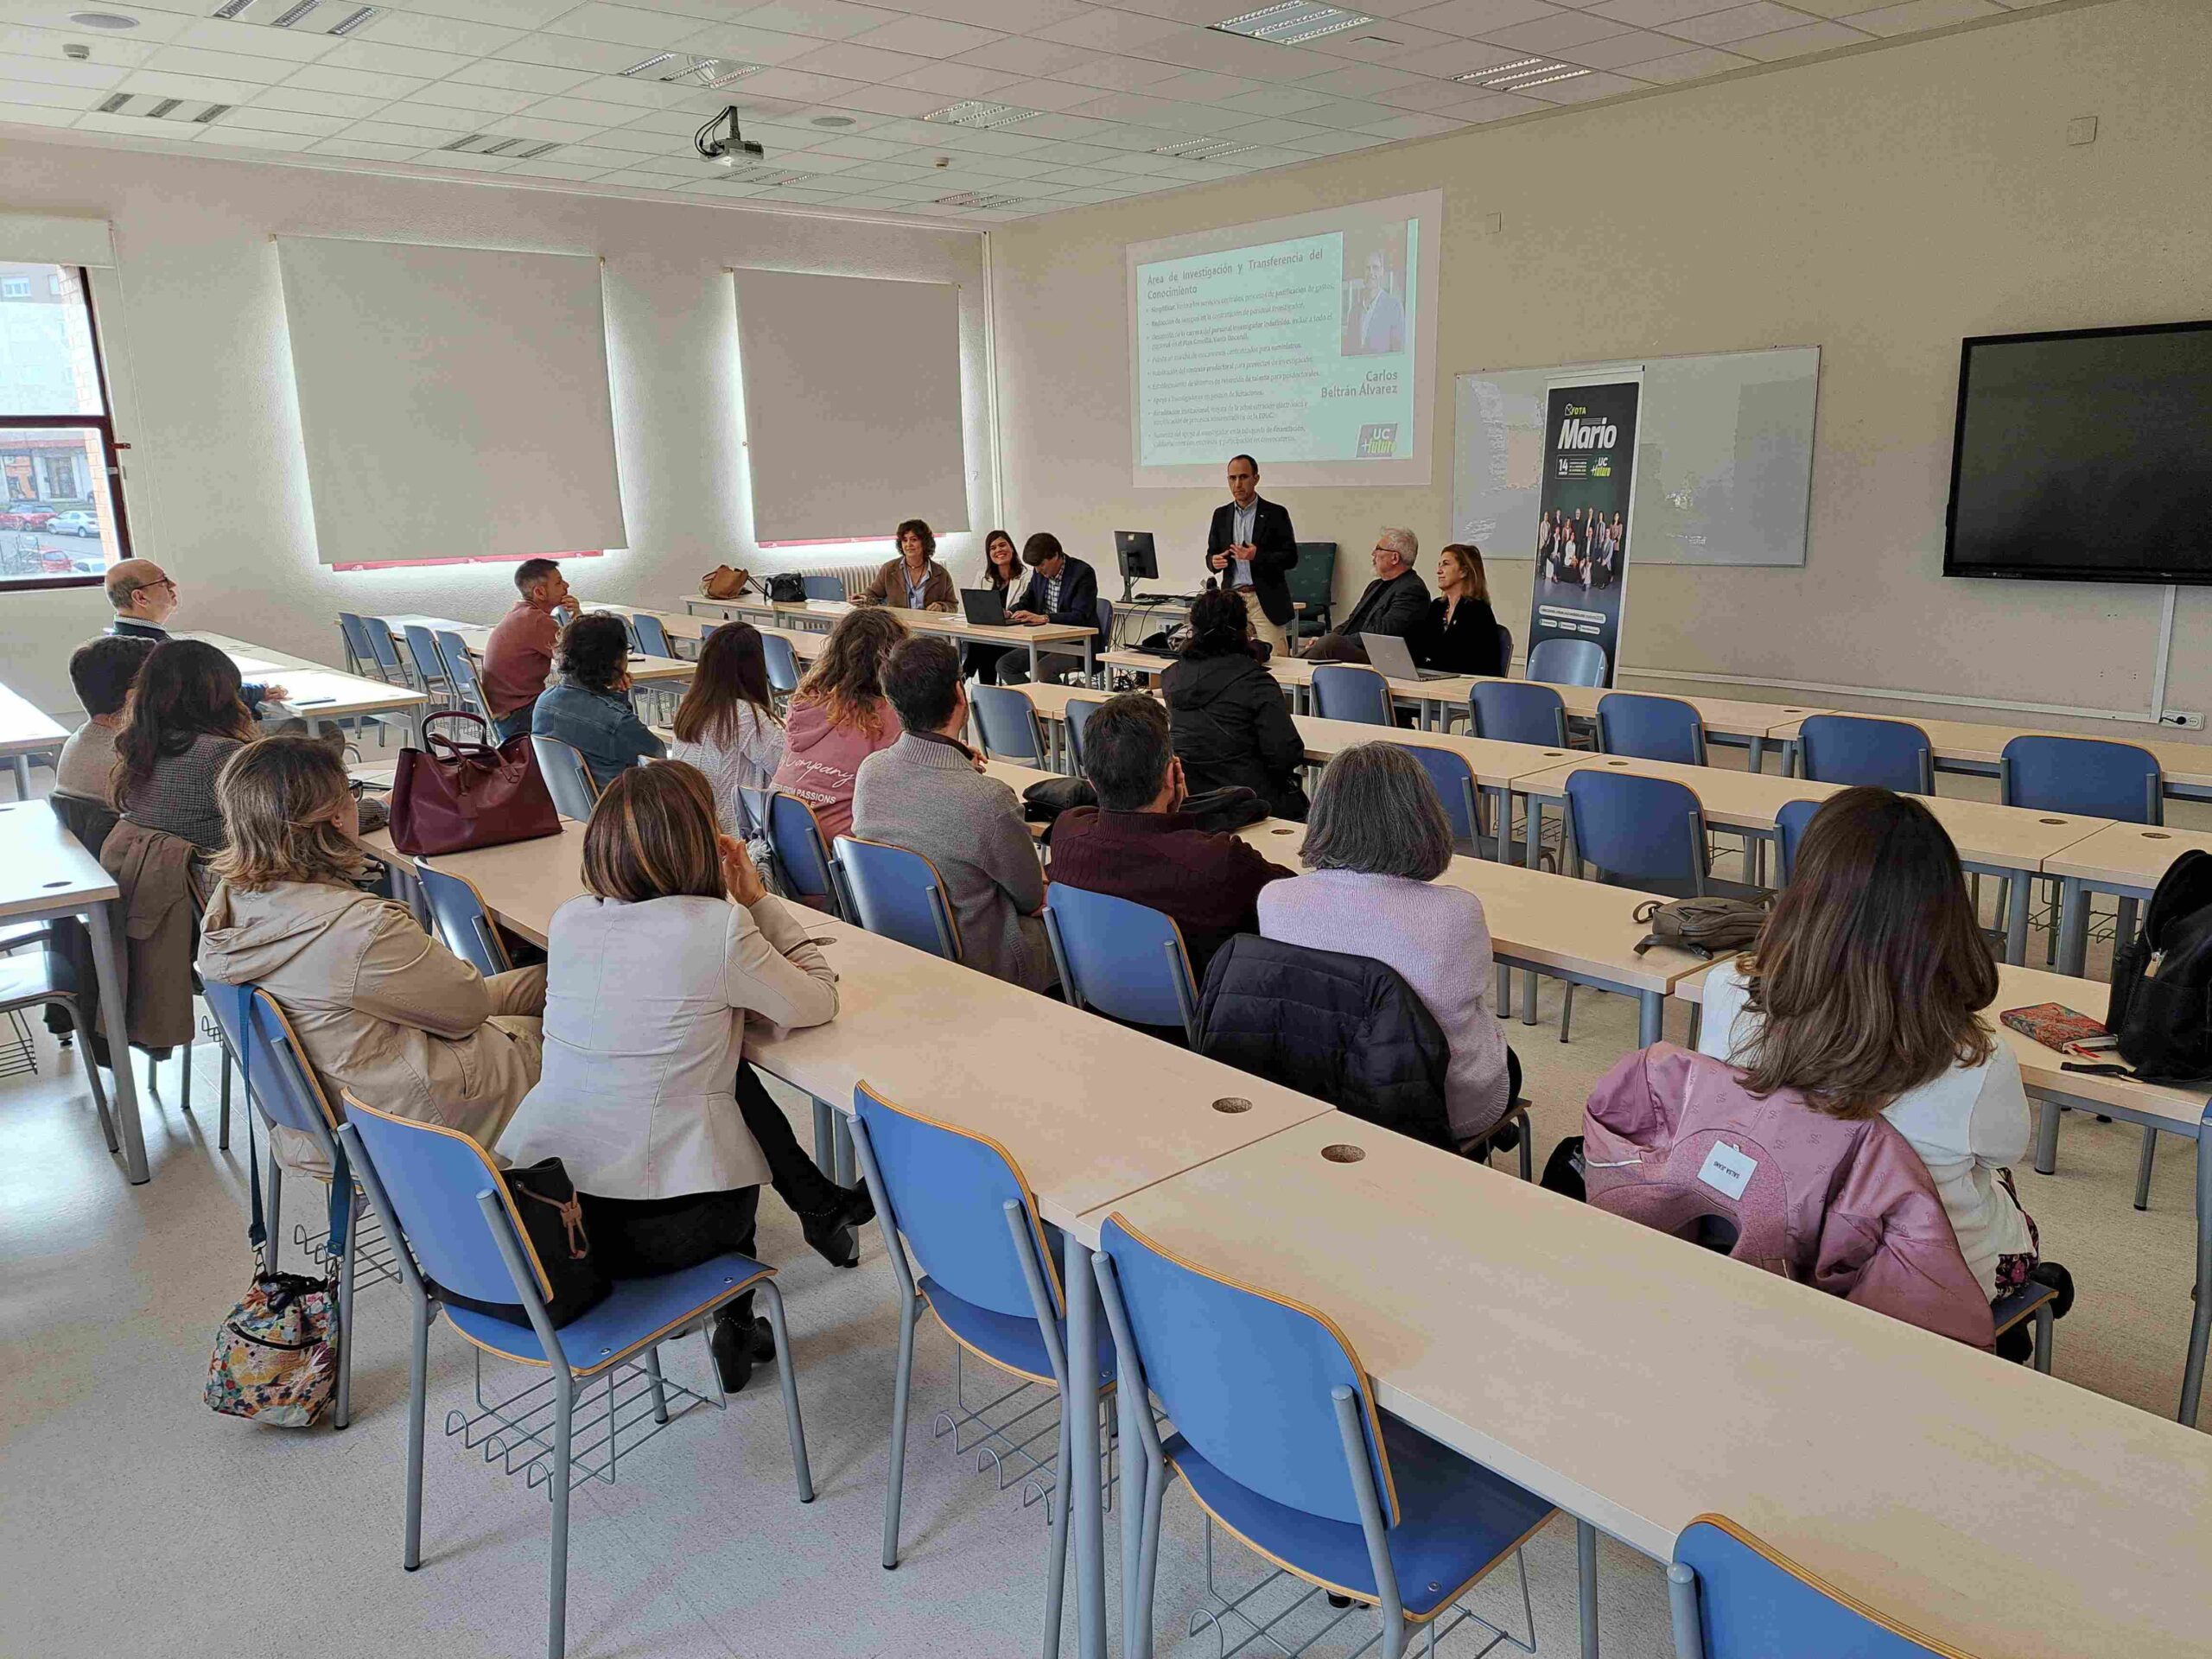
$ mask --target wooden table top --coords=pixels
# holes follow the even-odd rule
[[[1563,799],[1567,778],[1578,771],[1607,769],[1676,780],[1697,792],[1710,824],[1771,830],[1780,807],[1793,800],[1825,800],[1844,786],[1804,779],[1611,755],[1583,755],[1554,771],[1518,779],[1513,787],[1546,801]],[[1963,861],[2038,871],[2045,860],[2107,826],[2109,820],[2075,815],[2060,815],[1949,797],[1919,797],[1952,838]]]
[[[1382,1407],[1660,1560],[1696,1515],[1721,1511],[1844,1591],[1967,1653],[2013,1659],[2202,1655],[2212,1622],[2212,1590],[2194,1565],[2212,1539],[2212,1440],[2177,1425],[1342,1116],[1300,1125],[1086,1214],[1075,1232],[1089,1243],[1113,1210],[1160,1244],[1211,1269],[1313,1306],[1338,1323],[1371,1374]],[[1329,1161],[1327,1146],[1357,1147],[1360,1161]],[[2033,1562],[2033,1594],[2022,1594],[2021,1562]]]
[[[910,630],[940,633],[982,643],[1012,645],[1078,644],[1095,632],[1078,624],[985,626],[968,623],[963,613],[900,609],[896,613]],[[691,598],[685,602],[693,611],[727,615],[766,616],[773,620],[805,618],[834,622],[858,607],[849,601],[812,600],[799,603],[774,603],[749,595],[735,601]]]
[[[427,704],[429,698],[413,688],[353,675],[261,645],[202,630],[175,636],[196,639],[216,646],[230,657],[247,682],[282,683],[289,694],[289,704],[305,716],[320,719],[415,710]]]
[[[70,832],[43,799],[0,804],[0,918],[40,915],[69,905],[85,906],[115,899],[119,892],[115,882]]]
[[[1294,724],[1305,741],[1309,760],[1325,762],[1344,749],[1375,741],[1445,750],[1459,754],[1468,762],[1479,787],[1495,788],[1510,785],[1518,779],[1549,772],[1571,760],[1575,750],[1307,716],[1294,716]]]
[[[2082,878],[2098,885],[2154,888],[2170,865],[2187,850],[2212,851],[2212,834],[2125,823],[2113,823],[2044,861],[2045,874]]]
[[[58,748],[69,734],[67,730],[11,689],[0,684],[0,756],[9,756]]]
[[[608,601],[580,600],[576,601],[585,612],[605,612],[620,615],[650,616],[659,621],[669,634],[675,638],[702,639],[712,628],[714,622],[690,612],[659,609]]]

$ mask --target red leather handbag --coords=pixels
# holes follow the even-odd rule
[[[481,716],[463,711],[442,711],[423,721],[428,751],[408,747],[399,753],[390,804],[390,830],[394,848],[405,855],[435,855],[559,835],[562,822],[537,765],[529,736],[521,734],[496,748],[486,740],[492,728]],[[474,737],[459,741],[429,730],[434,722],[467,721],[476,729]]]

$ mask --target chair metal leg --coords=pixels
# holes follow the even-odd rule
[[[94,1097],[98,1116],[108,1150],[112,1154],[121,1149],[118,1135],[98,1065],[93,1057],[92,1044],[92,1027],[85,1018],[81,1005],[72,1000],[62,1002],[78,1037],[77,1052],[79,1055]]]
[[[1565,983],[1563,1003],[1559,1039],[1562,1045],[1570,1041],[1569,1032],[1575,986],[1570,980]]]
[[[181,1109],[188,1115],[191,1111],[192,1059],[193,1041],[188,1036],[179,1051],[179,1063],[181,1073],[180,1098]]]
[[[766,1306],[774,1339],[779,1375],[785,1407],[787,1432],[793,1460],[796,1488],[801,1503],[811,1503],[814,1495],[782,1298],[773,1281],[764,1281],[759,1294]]]
[[[2147,1211],[2151,1184],[2158,1135],[2157,1129],[2146,1127],[2143,1132],[2143,1142],[2139,1160],[2133,1207],[2139,1211]]]
[[[269,1195],[266,1207],[268,1214],[268,1231],[267,1260],[271,1271],[275,1270],[280,1255],[282,1240],[281,1222],[283,1188],[283,1171],[276,1160],[274,1149],[273,1135],[265,1135],[270,1152]]]
[[[1533,1163],[1533,1123],[1524,1114],[1521,1125],[1520,1142],[1518,1150],[1520,1178],[1525,1182],[1534,1181]]]
[[[882,1564],[887,1570],[895,1569],[899,1563],[898,1545],[915,1327],[918,1315],[918,1300],[909,1296],[901,1312],[886,1497]]]
[[[669,1421],[664,1380],[661,1370],[658,1344],[646,1350],[642,1357],[644,1368],[647,1375],[654,1422],[665,1425]]]
[[[227,1150],[229,1147],[232,1114],[232,1058],[226,1044],[219,1045],[219,1150]]]
[[[1042,1649],[1043,1659],[1058,1659],[1064,1610],[1070,1523],[1070,1494],[1071,1484],[1065,1477],[1071,1469],[1071,1440],[1069,1414],[1084,1408],[1064,1397],[1061,1403],[1061,1421],[1058,1432],[1057,1468],[1063,1477],[1052,1500],[1052,1523],[1048,1544],[1047,1590]]]
[[[553,1508],[549,1575],[548,1659],[564,1659],[565,1618],[573,1424],[576,1388],[573,1374],[564,1366],[556,1366],[553,1375],[556,1409],[550,1494]]]
[[[410,1572],[419,1567],[423,1499],[423,1462],[427,1382],[427,1346],[432,1309],[429,1299],[418,1291],[412,1299],[410,1364],[410,1401],[406,1457],[404,1567]]]
[[[357,1248],[361,1223],[362,1200],[358,1190],[348,1198],[347,1249],[340,1260],[339,1295],[340,1299],[339,1332],[335,1393],[332,1422],[334,1429],[342,1431],[349,1426],[351,1370],[354,1350],[354,1298]]]
[[[831,1172],[833,1179],[840,1185],[851,1185],[856,1181],[855,1158],[849,1121],[844,1115],[833,1113],[832,1128],[833,1162]]]

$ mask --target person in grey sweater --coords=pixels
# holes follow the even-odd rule
[[[887,658],[881,673],[882,686],[905,730],[896,744],[868,756],[859,767],[854,799],[854,836],[919,853],[934,865],[956,923],[963,962],[969,966],[1041,994],[1056,980],[1041,915],[1047,886],[1017,797],[1006,784],[982,774],[981,760],[956,735],[966,727],[969,703],[960,677],[958,650],[944,637],[923,634],[903,640]]]

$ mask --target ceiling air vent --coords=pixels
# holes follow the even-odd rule
[[[211,13],[214,18],[337,37],[349,36],[380,14],[384,8],[339,1],[327,4],[321,0],[226,0]]]
[[[1172,158],[1186,161],[1211,161],[1255,149],[1257,146],[1225,140],[1196,141],[1157,148],[1151,153]]]
[[[668,84],[691,86],[718,89],[759,73],[767,67],[759,63],[661,51],[620,72],[621,76]]]
[[[228,104],[218,104],[201,99],[181,99],[148,94],[116,93],[109,95],[95,106],[99,113],[163,121],[181,124],[205,124],[213,122],[233,107]]]
[[[1023,204],[1026,199],[1013,195],[981,194],[974,192],[963,192],[935,200],[934,204],[959,208],[995,210],[1011,209]]]
[[[1273,4],[1210,26],[1214,30],[1277,43],[1294,45],[1338,34],[1376,21],[1371,16],[1303,0],[1283,0],[1282,3]]]
[[[495,135],[470,134],[439,147],[442,151],[500,156],[517,160],[538,159],[560,147],[556,142],[536,142],[518,137],[502,137]]]
[[[1591,70],[1541,56],[1524,57],[1453,77],[1456,80],[1494,91],[1516,91],[1588,75]]]
[[[1005,126],[1034,118],[1039,111],[977,100],[964,100],[921,116],[923,121],[979,129],[988,129]]]

